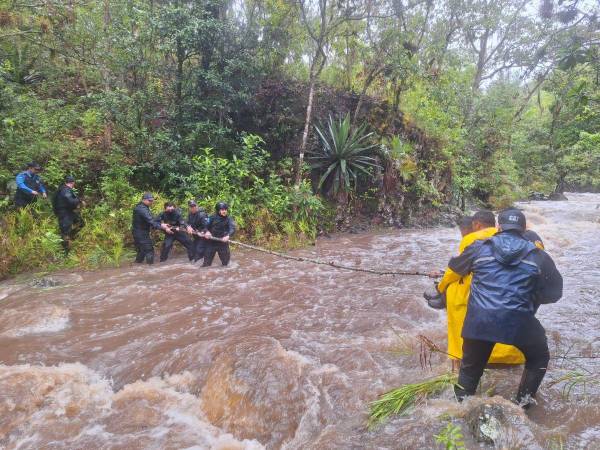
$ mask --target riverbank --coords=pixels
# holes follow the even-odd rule
[[[91,270],[108,267],[121,267],[134,259],[134,247],[130,231],[131,211],[136,201],[136,195],[120,200],[121,206],[112,207],[108,204],[93,205],[81,211],[86,225],[74,241],[69,256],[64,256],[55,216],[51,212],[49,204],[40,202],[32,208],[7,212],[0,221],[5,232],[0,237],[0,280],[22,274],[35,273],[43,275],[61,270]],[[364,212],[353,212],[358,208],[336,211],[334,207],[322,204],[319,198],[301,191],[305,198],[297,209],[277,213],[263,208],[253,209],[231,210],[238,229],[235,237],[241,241],[276,250],[290,250],[314,245],[317,235],[330,235],[337,232],[361,233],[380,229],[419,228],[440,225],[453,226],[460,213],[458,208],[448,205],[424,208],[415,212],[408,210],[403,222],[395,216],[387,216],[385,211],[369,215]],[[164,234],[154,231],[155,248],[159,248]],[[161,195],[157,195],[157,205],[162,203]],[[208,212],[210,203],[205,201]],[[178,245],[175,245],[174,252],[178,252]],[[160,212],[156,207],[154,214]]]

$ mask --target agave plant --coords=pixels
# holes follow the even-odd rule
[[[318,170],[322,173],[319,182],[319,189],[323,189],[327,193],[332,192],[335,196],[339,193],[348,193],[356,185],[359,172],[370,176],[369,168],[378,166],[374,157],[368,155],[376,145],[368,143],[372,133],[365,133],[366,125],[363,124],[352,130],[349,114],[343,119],[334,120],[330,115],[326,130],[314,126],[321,142],[321,147],[316,151],[310,152],[311,168]]]

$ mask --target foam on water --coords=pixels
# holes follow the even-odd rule
[[[178,448],[198,446],[202,448],[219,449],[231,448],[253,450],[265,448],[254,440],[239,440],[208,423],[201,410],[199,399],[187,391],[191,376],[188,372],[161,379],[154,377],[144,382],[140,381],[124,386],[119,392],[114,392],[110,382],[81,364],[62,364],[55,367],[46,367],[26,365],[10,366],[0,366],[0,387],[3,393],[0,402],[0,443],[5,448],[40,449],[48,442],[53,442],[53,448]]]
[[[69,309],[60,306],[48,305],[43,305],[32,311],[22,308],[8,309],[0,310],[0,335],[7,337],[19,337],[33,334],[54,333],[66,329],[69,323]]]

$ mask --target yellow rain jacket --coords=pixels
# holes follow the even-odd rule
[[[448,353],[452,359],[462,359],[462,347],[463,341],[461,335],[463,324],[466,314],[471,282],[472,278],[472,274],[462,277],[449,268],[447,268],[441,281],[438,286],[439,292],[446,292],[448,323]],[[496,344],[490,357],[489,362],[503,364],[522,364],[525,360],[524,355],[516,347],[503,344]],[[477,240],[487,239],[497,233],[497,229],[493,227],[489,227],[469,234],[463,237],[460,243],[459,250],[460,254],[470,245]]]

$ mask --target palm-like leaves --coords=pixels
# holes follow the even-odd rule
[[[319,189],[326,185],[328,193],[331,189],[334,195],[341,191],[348,192],[356,185],[359,172],[370,176],[369,168],[377,166],[376,160],[367,154],[376,146],[367,142],[373,133],[365,133],[366,125],[364,124],[353,130],[351,126],[349,114],[344,119],[334,120],[330,115],[327,130],[323,130],[315,126],[316,131],[321,141],[321,148],[316,151],[310,152],[311,167],[322,172],[319,183]]]

